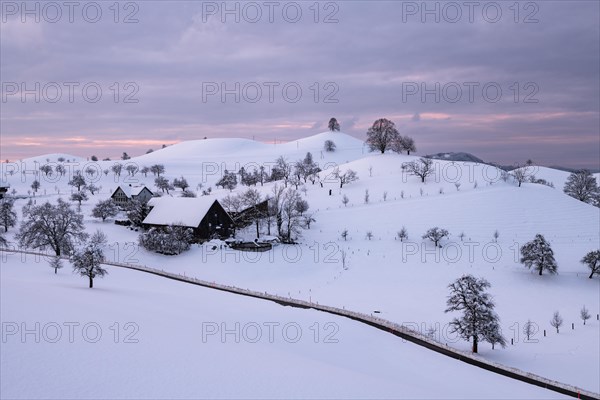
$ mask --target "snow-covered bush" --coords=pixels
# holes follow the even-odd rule
[[[179,226],[168,226],[163,228],[152,228],[148,231],[141,234],[139,238],[139,244],[147,250],[167,255],[177,255],[190,249],[190,245],[193,239],[193,234],[191,229]]]

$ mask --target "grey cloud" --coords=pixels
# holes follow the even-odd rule
[[[339,2],[338,24],[314,23],[306,5],[304,18],[296,25],[278,19],[275,23],[221,23],[215,16],[203,23],[201,2],[139,2],[138,24],[117,24],[105,19],[96,24],[84,23],[28,24],[12,21],[2,24],[2,82],[97,82],[104,88],[106,99],[112,94],[108,87],[114,83],[135,82],[139,87],[139,104],[114,103],[108,100],[92,105],[80,100],[55,104],[9,101],[2,104],[2,136],[59,137],[79,135],[101,139],[119,137],[176,141],[216,135],[292,139],[323,129],[330,116],[336,116],[346,132],[362,139],[367,126],[376,118],[391,117],[403,132],[414,136],[420,152],[470,151],[485,159],[492,158],[499,162],[514,162],[526,157],[564,165],[584,164],[591,166],[598,164],[599,54],[598,2],[539,2],[538,24],[513,23],[511,14],[494,25],[478,19],[476,23],[421,23],[416,17],[402,23],[402,2]],[[304,89],[302,99],[295,104],[283,100],[279,91],[273,104],[264,99],[254,104],[247,101],[234,102],[230,95],[223,104],[217,95],[204,102],[202,96],[203,82],[224,82],[231,88],[235,83],[296,82]],[[503,89],[502,101],[489,103],[479,96],[472,104],[464,97],[457,103],[412,97],[403,102],[403,84],[413,82],[426,85],[472,82],[497,82]],[[538,103],[523,104],[526,83],[536,84]],[[337,84],[336,103],[324,103],[326,82]],[[546,140],[560,135],[579,138],[566,144]],[[3,155],[19,151],[3,140]],[[519,102],[513,102],[513,83],[519,83]],[[320,85],[316,103],[311,85]],[[278,125],[290,125],[294,127],[278,130]]]

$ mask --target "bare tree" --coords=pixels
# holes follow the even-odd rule
[[[600,188],[594,176],[587,170],[582,170],[577,172],[572,173],[568,178],[563,189],[566,194],[583,202],[590,204],[594,204],[594,200],[600,194]]]
[[[269,212],[268,225],[269,233],[270,235],[271,217],[275,220],[275,224],[277,229],[278,236],[283,238],[283,212],[282,208],[283,196],[285,189],[284,187],[276,184],[272,188],[272,195],[269,202]]]
[[[517,181],[518,185],[518,187],[521,187],[522,183],[526,181],[533,175],[532,170],[531,164],[527,164],[523,166],[518,166],[510,173],[513,178]]]
[[[580,311],[580,317],[583,321],[584,326],[585,325],[587,320],[591,318],[591,316],[588,310],[584,305]]]
[[[336,150],[336,146],[334,142],[331,140],[326,140],[324,143],[324,148],[326,152],[333,152]]]
[[[237,180],[237,176],[234,172],[230,172],[226,170],[225,169],[223,175],[221,178],[215,185],[217,186],[221,186],[223,189],[227,189],[231,192],[236,187],[238,182]]]
[[[55,273],[56,275],[58,270],[59,269],[63,268],[63,266],[61,258],[58,256],[53,256],[49,261],[49,267],[53,268]]]
[[[426,178],[434,173],[433,162],[431,159],[425,158],[421,158],[418,160],[409,162],[402,164],[402,169],[407,171],[410,175],[418,176],[421,180],[422,183],[425,183]]]
[[[340,131],[340,125],[337,120],[337,119],[332,117],[329,121],[328,125],[328,129],[333,132],[338,131]]]
[[[399,135],[391,144],[391,147],[394,152],[401,153],[405,150],[409,156],[411,151],[414,152],[416,151],[416,147],[414,141],[411,137],[405,136],[404,137]]]
[[[31,187],[36,194],[41,185],[39,181],[38,180],[34,180],[31,185]]]
[[[44,164],[46,165],[43,165],[39,168],[42,173],[44,173],[44,176],[47,176],[52,175],[52,170],[53,172],[52,166],[48,164]]]
[[[68,182],[69,185],[77,188],[78,192],[79,191],[86,186],[86,182],[84,178],[81,174],[75,174],[72,179]]]
[[[129,175],[134,176],[139,171],[139,167],[137,165],[133,164],[128,164],[125,168]]]
[[[344,194],[342,198],[342,203],[344,204],[345,208],[349,202],[349,198]]]
[[[286,187],[289,179],[292,173],[292,165],[288,162],[286,158],[282,156],[278,157],[272,170],[272,180],[276,180],[283,179]]]
[[[314,217],[314,213],[309,213],[303,216],[304,227],[305,225],[306,229],[310,229],[311,224],[314,222],[316,222],[316,220]]]
[[[111,168],[112,171],[116,177],[120,177],[122,171],[123,165],[119,163],[115,163]]]
[[[431,228],[421,237],[424,239],[428,239],[434,242],[435,247],[438,247],[439,242],[445,237],[449,237],[449,232],[445,229],[441,229],[437,227],[433,227],[435,228]]]
[[[154,176],[156,176],[160,177],[160,175],[165,173],[165,169],[164,165],[160,164],[155,164],[150,167],[150,172],[152,172]]]
[[[81,191],[79,191],[72,194],[70,198],[71,202],[72,201],[78,202],[78,210],[82,209],[81,208],[81,204],[83,201],[87,201],[89,199],[85,190]]]
[[[221,200],[221,203],[227,212],[233,215],[240,213],[244,207],[244,202],[241,196],[229,194]]]
[[[364,199],[364,203],[367,204],[369,203],[370,196],[369,194],[369,190],[367,189],[365,189]]]
[[[404,240],[408,239],[408,234],[407,229],[403,226],[401,230],[399,231],[398,231],[397,235],[401,242]]]
[[[10,199],[2,199],[0,202],[0,224],[5,228],[4,232],[8,232],[8,228],[15,226],[17,221],[17,215],[14,209],[14,200]]]
[[[344,240],[345,241],[347,240],[348,236],[349,233],[347,229],[344,229],[341,234],[341,236]]]
[[[249,210],[246,214],[250,220],[254,222],[256,227],[256,237],[260,239],[260,221],[265,217],[265,213],[259,207],[263,200],[261,193],[255,189],[250,188],[241,195],[241,204]],[[306,203],[306,209],[303,209],[303,212],[308,209],[308,203]]]
[[[551,326],[555,327],[558,334],[559,332],[560,325],[561,327],[563,323],[563,319],[560,315],[558,311],[555,311],[553,315],[553,317],[550,322]]]
[[[524,324],[523,329],[523,334],[526,336],[527,340],[528,342],[533,334],[535,334],[536,330],[535,324],[530,320],[529,320]]]
[[[100,191],[102,187],[97,186],[92,183],[91,183],[85,187],[92,195],[95,195],[95,193]]]
[[[450,290],[450,295],[447,301],[447,308],[445,312],[459,311],[463,313],[462,318],[454,318],[450,324],[452,333],[457,332],[464,340],[473,340],[472,349],[473,353],[478,353],[478,341],[485,340],[493,344],[498,343],[504,348],[506,343],[500,332],[499,318],[494,311],[495,305],[492,298],[485,290],[491,286],[489,282],[482,278],[477,279],[471,275],[464,275],[448,286]]]
[[[384,154],[387,148],[391,146],[393,142],[397,140],[399,136],[399,134],[393,122],[384,118],[375,121],[372,126],[368,129],[366,142],[372,152],[373,151],[377,150]]]
[[[28,248],[42,248],[48,246],[59,256],[64,252],[68,252],[72,250],[76,242],[80,240],[84,240],[88,236],[84,231],[83,216],[72,209],[69,204],[59,198],[56,205],[47,202],[39,206],[31,205],[24,206],[23,215],[24,220],[16,237],[19,242],[20,246]]]
[[[161,189],[164,194],[165,190],[167,194],[169,194],[169,190],[173,190],[174,188],[173,184],[169,182],[169,180],[163,177],[158,176],[155,180],[155,186],[160,189]]]
[[[294,236],[299,235],[301,226],[301,217],[297,210],[297,205],[298,201],[302,200],[300,194],[295,190],[289,189],[283,193],[281,204],[281,213],[283,220],[283,232],[282,239],[286,242],[292,242]]]
[[[137,199],[133,199],[127,203],[126,210],[128,220],[135,226],[142,226],[144,220],[149,213],[148,204]]]
[[[186,179],[182,176],[179,178],[175,178],[173,181],[173,186],[177,188],[179,188],[183,191],[187,191],[186,190],[189,186],[189,185]]]
[[[103,222],[108,218],[116,216],[119,212],[119,209],[116,203],[112,199],[108,199],[103,201],[99,201],[92,210],[92,216],[95,218],[101,218]]]
[[[547,270],[551,274],[556,274],[558,266],[555,260],[553,251],[543,235],[537,233],[534,240],[527,243],[521,247],[521,257],[520,262],[524,264],[528,268],[533,269],[538,271],[541,277],[543,270]]]
[[[333,176],[340,181],[340,188],[343,188],[344,185],[358,180],[359,179],[357,174],[354,170],[350,169],[349,169],[343,173],[341,173],[338,167],[336,167],[333,172]]]
[[[89,288],[93,288],[93,280],[97,277],[103,277],[108,274],[108,271],[102,267],[102,264],[105,260],[102,248],[102,244],[95,241],[91,241],[82,249],[74,252],[74,253],[71,257],[71,262],[73,266],[74,272],[89,279]]]
[[[56,164],[55,171],[56,173],[62,175],[60,176],[64,176],[66,172],[66,170],[63,164],[58,164],[57,166]]]
[[[366,237],[369,241],[373,238],[373,234],[372,231],[368,231],[367,230]]]
[[[600,250],[594,250],[586,254],[580,262],[587,265],[590,269],[590,273],[589,278],[591,279],[595,273],[596,274],[600,275]]]

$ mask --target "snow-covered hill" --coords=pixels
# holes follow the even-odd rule
[[[281,245],[266,253],[250,254],[198,245],[178,256],[163,256],[148,252],[137,245],[137,233],[108,221],[104,223],[91,217],[91,209],[97,201],[108,197],[118,184],[145,184],[154,189],[154,176],[101,174],[94,178],[102,190],[82,205],[88,231],[103,230],[111,242],[106,255],[112,260],[139,263],[212,281],[329,304],[368,313],[378,310],[383,318],[423,328],[437,325],[437,340],[465,350],[469,345],[448,332],[448,323],[454,315],[444,313],[449,282],[467,273],[490,280],[504,335],[514,342],[505,349],[493,349],[486,343],[479,348],[484,357],[599,393],[600,315],[600,279],[588,279],[589,271],[580,261],[587,252],[600,248],[600,209],[566,196],[562,190],[569,173],[542,167],[533,169],[536,177],[552,182],[556,188],[528,183],[519,186],[495,167],[479,163],[433,160],[434,173],[424,183],[401,168],[403,163],[416,160],[418,156],[369,153],[363,142],[343,133],[324,133],[286,144],[265,144],[243,139],[209,139],[182,143],[126,161],[142,167],[158,163],[166,165],[166,178],[186,177],[193,191],[212,186],[211,198],[220,199],[231,193],[213,186],[225,169],[236,172],[241,167],[270,166],[280,155],[292,162],[303,158],[309,150],[323,170],[320,174],[323,185],[306,183],[301,192],[316,220],[302,235],[299,245]],[[98,284],[102,301],[128,300],[136,310],[156,307],[189,309],[177,302],[164,304],[164,296],[146,295],[128,273],[114,272]],[[519,247],[539,233],[549,240],[559,266],[557,275],[537,276],[519,263]],[[35,202],[54,201],[60,196],[67,198],[71,190],[66,177],[43,178]],[[16,287],[52,282],[54,276],[29,268],[10,278],[20,282]],[[385,338],[368,336],[369,349],[390,351],[394,357],[381,363],[392,370],[404,367],[396,361],[395,345]],[[3,175],[18,194],[27,196],[34,175],[16,173]],[[437,250],[421,236],[434,225],[449,230],[450,235]],[[341,172],[351,169],[357,172],[360,180],[341,187],[332,173],[336,166]],[[539,326],[533,342],[523,342],[522,327],[528,318]],[[375,383],[383,397],[397,389],[382,372],[383,380]],[[555,310],[566,320],[558,335],[548,323]],[[578,313],[584,304],[594,317],[583,326]],[[315,383],[314,392],[305,392],[307,396],[326,397],[331,393]],[[294,362],[296,357],[284,352],[272,362]],[[266,197],[278,182],[255,187]],[[337,363],[342,355],[332,353],[318,362]],[[404,226],[410,236],[404,243],[397,239],[397,232]],[[323,151],[324,140],[334,140],[336,152]],[[247,303],[231,304],[227,301],[219,311],[223,313]],[[162,290],[162,282],[147,282],[150,291]],[[90,307],[101,307],[100,298],[89,297]],[[439,393],[431,386],[422,397],[436,397]],[[287,313],[274,313],[273,320],[286,321]],[[32,307],[23,308],[23,314],[38,318]],[[317,370],[330,371],[310,359],[309,364]],[[99,171],[109,168],[114,162],[99,162]],[[178,311],[169,321],[175,322],[185,317]],[[238,234],[253,240],[252,229]],[[41,362],[51,362],[47,352],[40,356]],[[20,293],[12,291],[14,305],[20,298]],[[14,241],[15,227],[5,237]],[[341,239],[342,230],[348,230],[348,240]],[[346,255],[346,266],[341,265],[342,250]],[[211,303],[212,298],[205,298],[197,304]],[[233,194],[247,189],[238,185]],[[87,290],[81,289],[82,296],[91,296]],[[19,199],[17,210],[27,201]],[[25,359],[35,357],[31,349]],[[53,315],[62,316],[58,307]],[[2,164],[4,173],[11,167]],[[189,343],[187,336],[180,343]]]

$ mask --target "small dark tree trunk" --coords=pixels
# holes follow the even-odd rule
[[[539,269],[539,276],[543,276],[542,275],[543,268],[541,266]]]
[[[55,274],[57,274],[57,269],[59,268],[55,268]],[[585,322],[584,323],[585,325]]]
[[[590,275],[589,274],[589,279],[592,279],[593,276],[595,271],[594,270],[593,268],[592,271]]]
[[[479,352],[478,351],[478,341],[477,337],[474,337],[473,340],[472,352],[475,353]]]
[[[256,223],[256,228],[257,238],[261,237],[260,236],[259,229],[259,221],[257,218]]]
[[[89,278],[89,288],[93,288],[93,279],[90,275]]]

